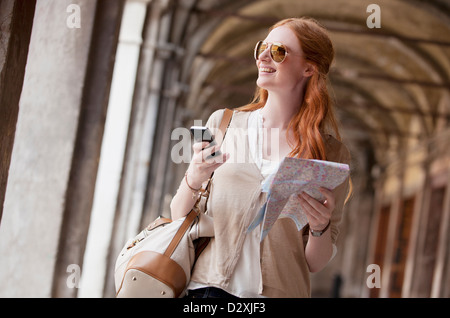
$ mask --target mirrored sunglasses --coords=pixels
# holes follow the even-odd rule
[[[288,53],[286,48],[283,44],[279,43],[267,43],[263,41],[258,41],[255,47],[254,52],[254,56],[255,60],[258,60],[260,55],[268,48],[269,48],[269,50],[270,56],[273,61],[277,63],[281,63],[285,60],[286,56]]]

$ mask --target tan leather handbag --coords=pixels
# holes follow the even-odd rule
[[[183,218],[173,221],[166,218],[159,218],[150,224],[135,237],[127,242],[117,258],[115,268],[115,275],[116,297],[121,298],[133,297],[172,298],[183,297],[191,276],[191,272],[196,260],[214,234],[213,219],[208,215],[200,212],[200,201],[202,197],[207,200],[209,195],[210,181],[204,192],[191,211]],[[216,139],[217,142],[222,142],[233,112],[226,108],[219,128],[221,140]]]

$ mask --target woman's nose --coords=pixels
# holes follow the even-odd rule
[[[261,52],[258,58],[260,60],[270,60],[269,46],[268,46],[262,51],[264,52]]]

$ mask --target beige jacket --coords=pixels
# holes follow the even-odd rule
[[[211,191],[206,212],[213,217],[215,236],[200,256],[194,268],[191,280],[195,282],[226,289],[241,252],[247,229],[256,214],[267,199],[267,194],[261,191],[261,184],[263,177],[255,163],[250,158],[248,142],[248,135],[246,134],[247,122],[250,112],[243,112],[235,111],[223,143],[222,151],[230,153],[230,159],[215,171],[211,186]],[[304,252],[304,248],[308,238],[308,231],[307,226],[299,232],[291,219],[284,218],[277,221],[261,244],[261,266],[263,287],[262,295],[269,297],[310,297],[310,286],[309,271]],[[342,217],[342,209],[348,189],[348,180],[334,190],[336,198],[336,207],[332,215],[330,228],[333,243],[335,243],[339,232],[338,226]],[[331,136],[327,136],[325,140],[327,152],[327,160],[336,162],[349,163],[350,157],[348,150],[344,145]],[[212,130],[218,127],[223,114],[223,110],[218,110],[211,115],[207,125]]]

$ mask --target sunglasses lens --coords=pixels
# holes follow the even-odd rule
[[[267,47],[267,44],[261,41],[259,41],[256,45],[254,53],[254,56],[255,60],[258,60],[261,53],[263,53]]]
[[[279,63],[283,62],[286,56],[286,51],[285,47],[281,44],[272,44],[270,52],[272,58],[275,62]]]
[[[270,45],[270,55],[273,61],[279,63],[283,62],[286,56],[286,49],[284,45],[277,43],[276,45],[275,43]],[[255,60],[258,60],[260,55],[267,49],[268,45],[268,44],[262,41],[260,41],[255,45],[254,56]]]

